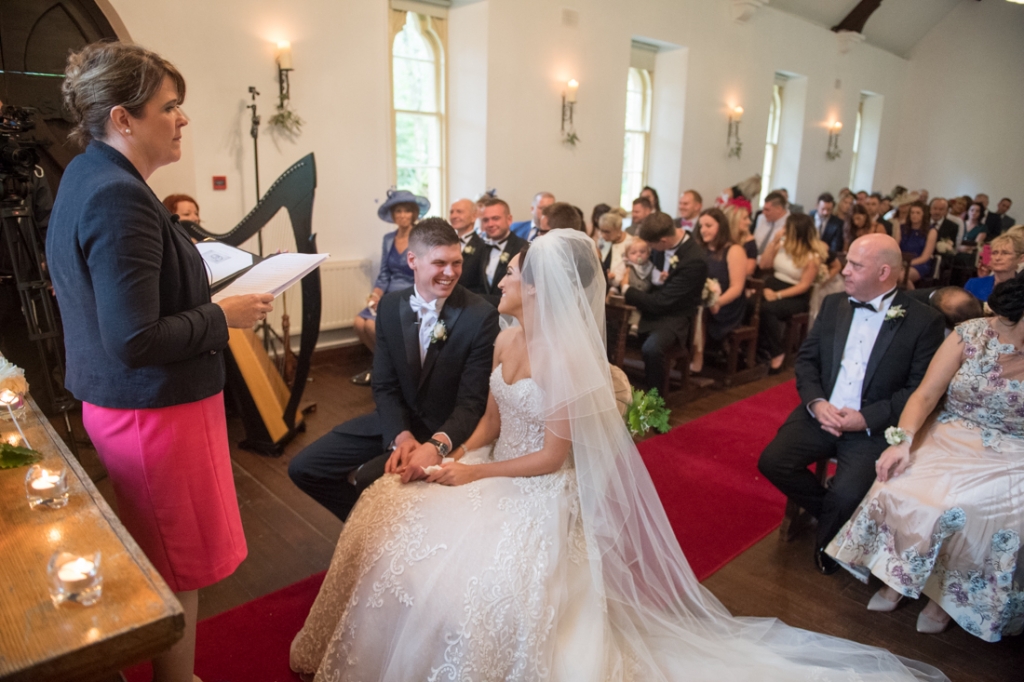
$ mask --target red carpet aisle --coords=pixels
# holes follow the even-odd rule
[[[196,674],[205,682],[299,682],[299,677],[290,670],[288,665],[289,647],[292,639],[302,626],[323,580],[324,573],[319,573],[292,585],[200,622],[197,627]],[[128,682],[150,682],[152,675],[150,663],[146,663],[124,671]]]
[[[640,449],[680,543],[699,580],[703,580],[775,529],[781,521],[786,499],[756,471],[757,458],[791,410],[799,403],[794,382],[788,382],[695,420],[641,443]],[[302,625],[322,581],[323,573],[198,623],[196,673],[206,682],[296,682],[300,679],[288,669],[288,644]],[[129,682],[148,682],[152,678],[148,663],[125,672]]]
[[[785,508],[785,497],[759,474],[756,465],[760,453],[771,440],[786,417],[799,403],[794,381],[790,381],[680,426],[666,434],[644,441],[639,447],[676,535],[698,579],[703,580],[763,538],[780,524]]]

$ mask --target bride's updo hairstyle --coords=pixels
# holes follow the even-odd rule
[[[171,77],[178,94],[178,104],[183,103],[185,96],[185,82],[181,74],[172,64],[155,53],[139,46],[116,42],[96,42],[69,56],[62,91],[64,103],[76,125],[68,137],[83,148],[91,139],[105,139],[111,110],[117,106],[122,106],[136,119],[143,115],[145,105],[160,89],[165,77]]]
[[[1016,325],[1024,316],[1024,275],[1019,274],[1012,279],[997,285],[993,290],[987,302],[992,311],[996,314],[1007,319]]]

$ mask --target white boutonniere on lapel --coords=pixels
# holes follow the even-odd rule
[[[679,262],[679,258],[677,255],[673,255],[669,260],[669,263],[670,269],[675,269],[677,266]]]
[[[471,255],[475,252],[476,248],[471,245],[468,245],[463,249],[463,253],[467,255]]]
[[[447,338],[448,332],[443,320],[439,320],[434,326],[431,333],[430,342],[431,345],[437,342],[444,342]]]
[[[507,264],[510,260],[511,256],[509,252],[502,252],[499,258],[499,263],[503,264]]]
[[[906,312],[902,305],[892,305],[887,311],[885,317],[885,321],[891,321],[899,319],[905,316]]]

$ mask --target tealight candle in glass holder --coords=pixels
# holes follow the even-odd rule
[[[51,469],[45,468],[38,464],[30,466],[25,478],[26,493],[31,508],[43,506],[53,509],[63,508],[67,503],[69,494],[68,493],[67,470],[62,467]]]
[[[0,393],[0,420],[10,421],[12,417],[19,418],[23,416],[26,410],[26,402],[23,395],[4,388]]]
[[[68,552],[58,551],[51,557],[47,569],[51,599],[56,607],[65,601],[73,601],[85,606],[93,605],[102,595],[102,576],[100,572],[100,552],[98,551],[89,556],[77,556]]]

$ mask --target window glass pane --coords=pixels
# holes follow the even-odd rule
[[[633,199],[637,198],[644,183],[644,171],[646,136],[643,132],[627,132],[625,136],[622,185],[620,195],[620,205],[627,210],[631,209]]]
[[[396,155],[399,189],[406,189],[429,198],[434,210],[441,205],[441,143],[440,118],[434,115],[396,112]]]
[[[645,80],[639,70],[635,68],[630,68],[627,83],[626,124],[626,130],[646,130],[647,126],[645,107],[648,94]]]
[[[430,112],[438,112],[437,97],[435,56],[428,42],[419,31],[419,27],[414,15],[410,13],[410,19],[396,37],[394,42],[393,61],[394,109]]]

